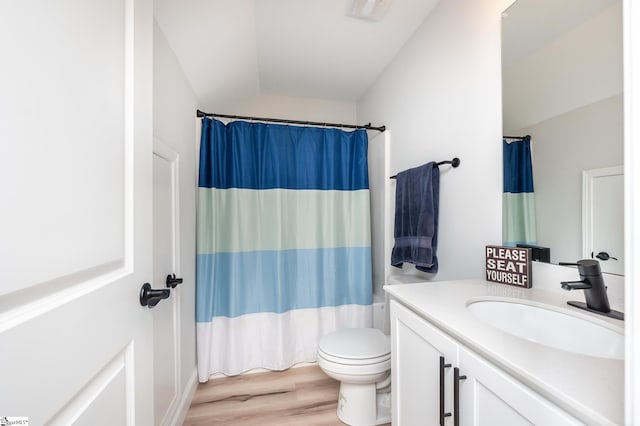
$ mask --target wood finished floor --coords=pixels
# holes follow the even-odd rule
[[[333,425],[343,425],[336,416],[339,383],[325,375],[317,366],[294,368],[280,372],[267,372],[215,379],[198,386],[185,420],[184,425],[221,425],[245,426],[262,425],[306,425],[310,426]]]

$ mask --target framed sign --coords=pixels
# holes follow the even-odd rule
[[[531,249],[527,248],[496,246],[486,246],[486,280],[493,282],[511,285],[524,288],[531,288]]]

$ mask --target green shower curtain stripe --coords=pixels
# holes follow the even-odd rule
[[[258,191],[243,189],[230,189],[198,188],[198,219],[197,254],[266,250],[283,250],[299,248],[326,248],[370,246],[369,190],[345,191],[287,190],[279,189]],[[228,226],[232,223],[242,223],[244,226]]]
[[[503,193],[503,244],[514,246],[519,243],[536,244],[535,237],[537,234],[535,215],[535,196],[533,192],[527,193]]]

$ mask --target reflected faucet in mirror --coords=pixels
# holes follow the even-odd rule
[[[607,287],[605,286],[599,262],[592,259],[579,260],[575,263],[560,262],[559,265],[568,266],[576,266],[580,275],[580,281],[565,281],[561,282],[561,287],[566,290],[575,290],[580,289],[584,290],[586,303],[575,301],[568,301],[567,304],[591,312],[617,319],[624,320],[624,313],[610,309],[607,293]]]

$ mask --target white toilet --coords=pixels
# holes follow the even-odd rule
[[[391,363],[389,338],[378,329],[368,328],[352,328],[338,330],[322,337],[319,343],[318,354],[318,363],[321,369],[329,376],[341,382],[337,413],[340,420],[349,425],[356,426],[369,426],[387,423],[391,422],[390,373]]]

